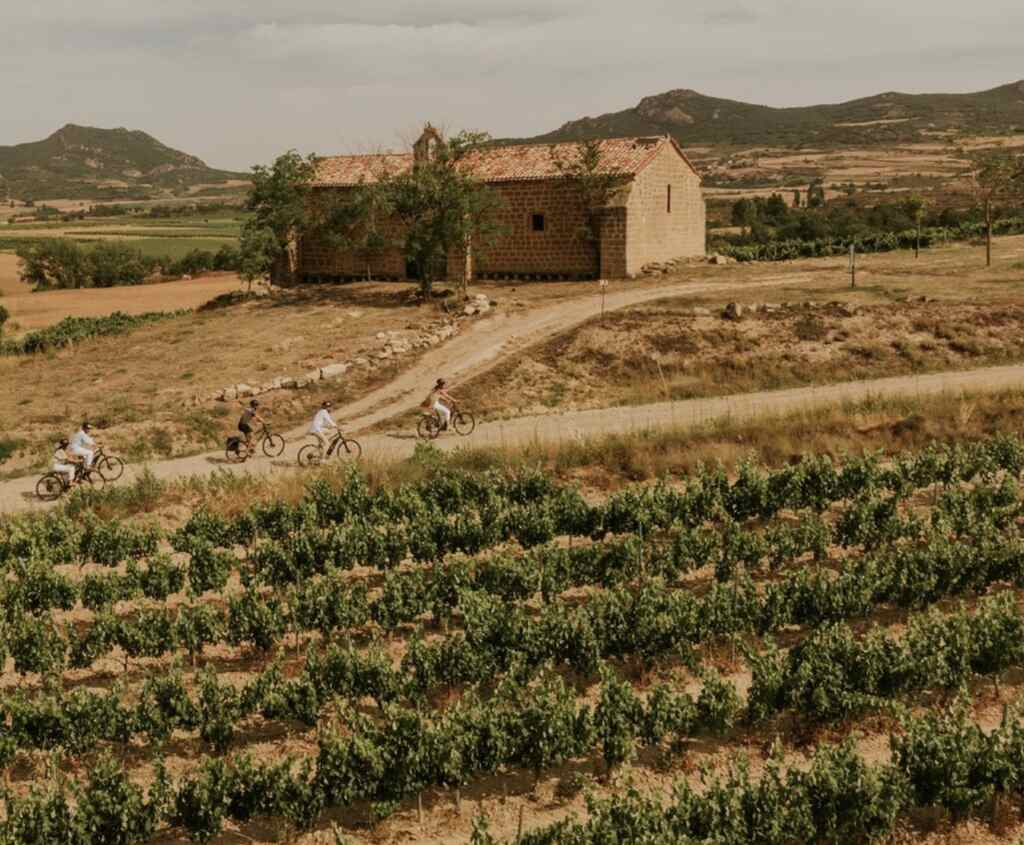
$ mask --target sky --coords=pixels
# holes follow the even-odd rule
[[[1024,78],[1024,3],[1014,0],[677,0],[182,0],[0,0],[0,145],[43,139],[65,123],[143,129],[171,146],[199,156],[212,166],[242,170],[291,148],[325,155],[401,148],[414,139],[425,120],[450,130],[479,129],[498,137],[527,136],[553,130],[568,120],[629,108],[645,96],[685,87],[710,95],[777,106],[835,102],[885,91],[958,92],[981,90]]]

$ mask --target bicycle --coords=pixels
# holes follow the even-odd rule
[[[261,447],[264,454],[270,458],[280,456],[285,449],[285,441],[281,435],[273,433],[267,425],[263,425],[258,433],[248,442],[244,436],[238,435],[233,435],[227,438],[225,449],[225,457],[230,462],[243,462],[254,455],[257,447]]]
[[[298,464],[303,467],[317,466],[325,460],[335,455],[344,460],[359,460],[362,452],[360,444],[354,439],[346,437],[339,429],[330,441],[325,453],[319,442],[306,444],[298,451]]]
[[[37,482],[35,489],[37,497],[44,501],[53,501],[59,498],[71,489],[71,483],[69,483],[65,474],[52,471],[43,475]],[[80,485],[84,484],[95,490],[102,489],[106,480],[94,465],[90,468],[86,468],[84,462],[75,462],[74,481]]]
[[[105,482],[112,482],[117,480],[122,476],[125,466],[124,460],[119,457],[105,454],[102,445],[95,451],[93,463],[93,468],[98,472]]]
[[[443,424],[439,415],[434,410],[423,414],[417,425],[417,432],[420,438],[427,440],[437,439],[443,428]],[[450,423],[455,432],[461,436],[467,436],[472,433],[475,428],[476,422],[471,412],[462,410],[457,405],[452,411]]]

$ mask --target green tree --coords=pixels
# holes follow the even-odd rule
[[[591,139],[578,142],[574,147],[574,154],[566,158],[560,156],[557,147],[553,146],[551,152],[552,160],[559,173],[572,180],[577,187],[585,212],[584,221],[579,233],[593,248],[599,269],[601,265],[601,228],[608,208],[625,183],[621,177],[607,171],[604,166],[600,139]]]
[[[119,241],[103,241],[96,245],[87,256],[91,284],[96,287],[107,287],[119,285],[133,285],[140,284],[145,280],[147,273],[147,265],[141,251]]]
[[[1014,197],[1024,195],[1024,157],[1002,150],[997,149],[978,152],[967,157],[971,165],[969,176],[973,184],[976,198],[981,208],[986,229],[986,266],[991,267],[992,234],[994,219],[998,204]]]
[[[901,203],[901,210],[910,218],[914,221],[916,227],[915,250],[915,260],[919,257],[921,230],[928,205],[926,199],[918,194],[914,194]]]
[[[823,180],[819,178],[815,178],[808,186],[806,197],[806,207],[809,209],[822,207],[825,203],[825,192]]]
[[[19,270],[20,279],[25,283],[32,284],[37,291],[53,288],[79,288],[88,287],[91,280],[89,263],[86,255],[82,248],[72,240],[64,238],[48,238],[29,242],[17,247],[16,254],[20,261]]]
[[[253,281],[272,279],[275,265],[280,255],[280,245],[276,234],[268,227],[257,227],[246,224],[242,229],[239,247],[238,270],[239,276],[247,285],[247,292],[251,294]]]
[[[474,177],[464,161],[477,152],[490,140],[486,134],[465,131],[433,147],[432,155],[419,161],[405,173],[382,175],[376,189],[383,194],[377,201],[401,224],[403,252],[407,260],[417,267],[422,294],[429,295],[434,281],[440,274],[449,254],[461,254],[490,243],[502,231],[496,216],[502,202],[499,195]]]
[[[249,270],[262,266],[266,258],[270,260],[265,273],[275,283],[290,283],[294,278],[294,243],[309,228],[311,183],[315,174],[316,159],[314,155],[302,156],[293,149],[277,157],[272,166],[255,165],[252,169],[252,186],[247,197],[246,208],[253,214],[243,228],[240,249],[243,254],[241,264]],[[249,257],[245,255],[247,248],[257,248],[257,253]],[[257,275],[265,275],[261,269]]]

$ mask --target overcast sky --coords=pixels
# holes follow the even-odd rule
[[[641,97],[675,88],[692,88],[712,95],[779,106],[834,102],[889,90],[919,92],[979,90],[1024,78],[1024,2],[1013,0],[578,0],[111,0],[0,0],[0,145],[40,139],[66,123],[139,128],[220,168],[245,169],[290,147],[324,154],[398,147],[427,119],[445,127],[484,129],[497,136],[531,135],[553,129],[567,120],[632,107]]]

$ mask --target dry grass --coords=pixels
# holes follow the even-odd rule
[[[738,322],[721,319],[717,309],[709,316],[694,316],[690,300],[680,298],[636,307],[597,318],[546,343],[531,348],[487,374],[458,387],[460,398],[484,417],[502,417],[678,400],[1007,363],[1024,360],[1024,305],[904,302],[861,308],[854,313],[844,306],[793,307],[770,313],[757,313]]]

